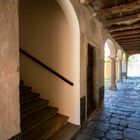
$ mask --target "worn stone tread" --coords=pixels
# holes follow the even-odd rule
[[[52,135],[66,124],[68,120],[68,117],[66,116],[62,116],[64,115],[57,114],[56,116],[46,121],[44,121],[38,125],[39,126],[33,128],[32,130],[27,133],[23,135],[22,136],[23,140],[46,140]]]
[[[48,102],[50,101],[43,99],[39,99],[36,101],[30,102],[24,105],[25,104],[21,105],[21,117],[24,117],[29,115],[37,111],[47,107],[48,106]]]
[[[55,116],[58,110],[58,108],[56,108],[48,106],[48,107],[44,109],[43,107],[43,109],[38,111],[34,113],[29,116],[22,118],[21,121],[22,130],[24,131],[28,131],[34,127],[35,127],[44,121],[45,121]]]
[[[30,92],[26,94],[20,94],[20,100],[21,104],[26,104],[30,102],[38,99],[40,95],[39,93],[31,92]]]
[[[64,126],[49,138],[48,140],[71,140],[76,134],[80,129],[80,126],[79,125],[75,125],[71,123],[68,123]]]

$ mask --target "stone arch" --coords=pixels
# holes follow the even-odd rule
[[[124,52],[122,58],[124,60],[126,60],[126,54]]]
[[[57,0],[57,1],[62,9],[63,9],[63,11],[67,19],[71,32],[72,40],[73,40],[72,45],[73,45],[75,49],[74,53],[75,51],[74,58],[73,58],[75,65],[74,63],[75,69],[74,73],[75,77],[75,84],[74,88],[75,92],[73,93],[72,104],[71,104],[73,107],[73,114],[72,112],[73,116],[71,119],[72,122],[76,124],[80,124],[80,80],[79,82],[80,76],[80,28],[78,18],[76,14],[75,10],[72,5],[72,3],[68,0]],[[75,109],[76,107],[76,111]]]
[[[117,58],[121,60],[123,59],[123,54],[121,50],[119,49],[118,48],[117,54]]]
[[[110,39],[107,39],[105,43],[106,45],[106,42],[110,50],[110,56],[108,57],[115,59],[116,57],[116,51],[115,47],[113,43]]]
[[[71,34],[73,42],[72,43],[74,50],[75,48],[74,60],[73,60],[75,67],[74,65],[75,73],[75,84],[74,88],[75,92],[73,94],[73,98],[72,102],[73,110],[77,110],[74,112],[73,113],[73,117],[71,119],[72,122],[76,124],[80,124],[80,80],[79,82],[80,76],[80,28],[78,18],[76,14],[75,10],[72,5],[71,1],[57,0],[57,1],[63,10],[64,13],[68,21],[69,27],[70,25]]]
[[[116,50],[115,46],[111,40],[109,39],[107,39],[105,43],[105,47],[107,45],[109,49],[110,53],[108,57],[110,59],[106,60],[105,58],[104,65],[104,72],[105,86],[110,89],[112,90],[116,90],[116,83],[115,70],[116,72],[115,68],[116,54]],[[110,85],[107,85],[106,82],[107,79],[110,80]]]

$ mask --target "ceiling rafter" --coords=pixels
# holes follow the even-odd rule
[[[114,26],[107,27],[107,29],[108,29],[110,33],[116,31],[120,31],[124,30],[135,29],[140,28],[140,23],[136,23],[136,24],[125,25],[124,23],[124,25]]]
[[[116,4],[116,0],[108,1],[110,0],[102,0],[102,4],[104,4],[100,7],[101,8],[96,10],[97,4],[98,4],[97,2],[98,0],[93,1],[95,2],[92,2],[94,11],[96,11],[97,18],[102,22],[105,28],[109,31],[111,35],[125,51],[130,53],[135,52],[140,52],[140,0],[126,0],[120,1],[122,0],[117,0],[117,2]]]
[[[104,9],[102,9],[96,13],[99,15],[107,17],[111,17],[109,16],[112,15],[117,14],[121,12],[121,13],[128,12],[133,10],[134,11],[138,9],[140,9],[140,5],[139,7],[140,3],[140,0],[136,1],[134,1],[126,4],[118,5],[120,6],[115,6],[110,8]]]
[[[140,37],[135,37],[137,38],[129,38],[129,41],[139,41],[140,39]],[[116,39],[117,42],[121,41],[122,42],[128,42],[128,41],[127,37],[126,39]]]
[[[131,42],[128,42],[124,43],[118,43],[123,46],[124,45],[130,46],[135,45],[140,45],[140,42],[135,42],[129,43]]]
[[[138,40],[131,40],[119,41],[116,42],[120,43],[132,43],[139,42],[140,44],[140,39]]]
[[[136,38],[140,38],[140,34],[130,34],[132,35],[127,35],[114,37],[115,40],[122,39],[129,39]]]
[[[134,29],[123,31],[119,31],[113,32],[110,34],[114,37],[117,36],[121,36],[133,34],[137,34],[140,33],[140,28],[138,29]]]
[[[116,24],[126,24],[131,21],[136,21],[140,20],[140,13],[136,14],[131,15],[118,18],[111,19],[103,21],[104,25],[106,26]]]
[[[140,45],[138,44],[122,44],[124,45],[120,45],[124,48],[122,49],[127,49],[125,48],[130,49],[134,49],[132,50],[139,48],[140,50]]]

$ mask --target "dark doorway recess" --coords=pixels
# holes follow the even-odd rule
[[[94,68],[95,64],[96,52],[96,48],[92,46],[89,44],[88,45],[88,59],[87,74],[87,116],[89,116],[96,108],[96,106],[94,94],[94,89],[93,91],[94,87],[93,79],[94,77]]]

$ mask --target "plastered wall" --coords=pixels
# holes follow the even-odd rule
[[[78,59],[78,55],[77,48],[73,44],[73,36],[66,17],[62,9],[56,1],[36,0],[37,1],[31,0],[21,0],[20,7],[20,47],[39,60],[69,80],[74,83],[74,87],[69,85],[60,79],[29,59],[25,56],[21,54],[20,57],[20,63],[21,79],[25,80],[25,83],[31,85],[34,91],[37,91],[41,93],[41,97],[44,98],[49,99],[50,103],[48,104],[59,108],[59,113],[66,115],[70,117],[69,121],[78,125],[80,121],[79,107],[80,108],[78,93],[76,89],[78,86],[77,77],[78,75],[76,74],[78,69],[76,69],[77,65],[76,64]]]
[[[20,113],[19,106],[19,44],[18,42],[19,38],[18,33],[18,10],[17,12],[18,6],[18,1],[16,0],[0,0],[0,140],[7,140],[13,136],[20,132],[20,120],[19,111]]]

